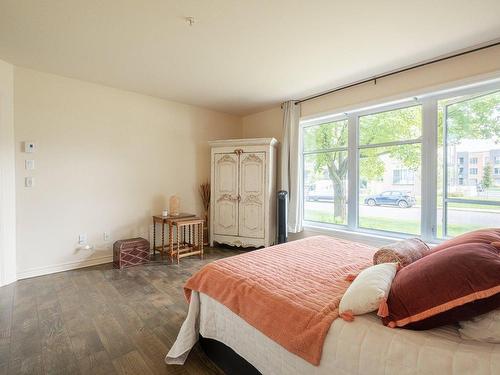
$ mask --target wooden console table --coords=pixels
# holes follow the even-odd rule
[[[166,216],[156,215],[153,216],[153,255],[155,255],[157,250],[160,252],[162,259],[167,245],[168,246],[171,259],[173,261],[172,257],[173,243],[173,229],[172,222],[195,217],[194,214],[185,213],[181,213],[178,215],[170,215]],[[156,223],[161,224],[161,242],[160,246],[156,246]],[[165,244],[165,225],[169,226],[168,227],[169,242]]]

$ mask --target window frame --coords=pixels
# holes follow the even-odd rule
[[[363,228],[359,226],[359,158],[361,149],[369,147],[379,147],[421,143],[421,221],[420,236],[423,240],[431,242],[439,242],[444,239],[437,237],[437,208],[438,168],[437,156],[438,148],[438,101],[458,96],[473,94],[490,91],[500,90],[500,71],[490,80],[478,80],[466,86],[455,85],[439,91],[429,92],[389,102],[380,101],[379,104],[349,109],[332,114],[325,114],[315,117],[302,118],[300,124],[300,132],[306,127],[348,119],[348,141],[347,146],[348,162],[347,225],[342,225],[314,222],[303,220],[304,227],[321,227],[327,229],[333,229],[346,230],[370,235],[403,238],[415,237],[415,235],[397,232]],[[359,118],[364,115],[368,115],[415,106],[419,104],[422,108],[422,132],[420,137],[413,140],[388,142],[375,145],[360,145],[359,138]],[[446,173],[442,174],[443,181],[446,185]],[[303,167],[305,153],[301,153]],[[300,209],[304,210],[304,201]],[[467,203],[464,199],[460,202]]]

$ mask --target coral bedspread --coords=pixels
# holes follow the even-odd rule
[[[251,252],[210,263],[188,280],[185,286],[186,298],[190,298],[191,290],[199,291],[217,300],[257,329],[289,351],[316,365],[320,363],[324,341],[332,322],[338,317],[338,307],[341,298],[350,283],[345,278],[350,274],[356,274],[372,264],[372,259],[375,249],[366,245],[325,236],[316,236]]]

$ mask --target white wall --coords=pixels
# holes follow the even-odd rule
[[[17,234],[18,273],[20,278],[109,260],[113,240],[135,236],[148,237],[152,214],[161,212],[171,194],[179,194],[183,211],[202,213],[197,185],[209,179],[210,168],[208,140],[241,137],[241,118],[208,110],[49,74],[15,67],[15,119],[17,206]],[[26,158],[35,159],[36,168],[31,174],[35,179],[35,187],[24,188],[24,179],[29,173],[23,167]],[[76,251],[79,233],[86,233],[90,243],[96,245],[95,252]],[[37,151],[33,154],[22,153],[21,146],[23,141],[36,141]],[[103,243],[103,231],[111,232],[111,242]]]
[[[282,133],[282,111],[280,107],[276,107],[265,111],[253,114],[243,117],[242,122],[242,132],[244,138],[255,138],[264,137],[268,138],[273,137],[281,141]]]
[[[16,223],[15,200],[14,142],[13,95],[13,66],[1,60],[0,61],[0,286],[7,284],[16,280]]]

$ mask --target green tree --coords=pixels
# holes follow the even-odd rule
[[[490,163],[486,164],[483,170],[483,175],[481,183],[484,189],[488,189],[493,186],[492,173],[492,168],[490,164],[488,164]]]
[[[448,128],[448,143],[459,143],[463,139],[490,139],[496,142],[500,142],[500,91],[491,93],[462,98],[457,101],[450,100],[448,106],[448,116],[447,120]],[[442,119],[440,125],[442,126]]]
[[[328,151],[334,149],[343,148],[347,146],[348,124],[346,120],[305,128],[304,135],[304,151],[311,151],[313,150],[321,152],[314,154],[314,169],[316,173],[322,172],[323,168],[327,169],[329,179],[332,180],[334,197],[334,217],[343,220],[346,214],[345,209],[346,200],[345,181],[347,174],[348,165],[347,152],[342,150],[334,151]]]

